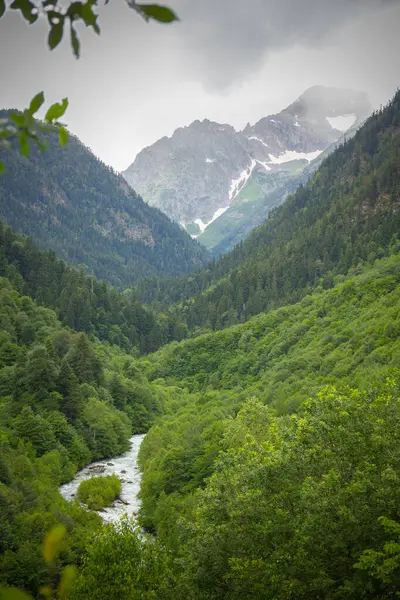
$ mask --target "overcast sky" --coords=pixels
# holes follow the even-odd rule
[[[389,99],[400,84],[399,58],[400,54],[400,1],[394,0],[164,0],[180,17],[180,22],[169,25],[146,24],[121,0],[110,0],[109,4],[101,9],[99,21],[102,30],[100,37],[86,30],[82,31],[82,55],[79,61],[74,58],[67,41],[51,53],[46,46],[46,26],[41,23],[28,27],[15,13],[0,20],[0,107],[24,108],[35,93],[44,90],[49,103],[68,95],[70,104],[65,120],[71,130],[105,162],[118,170],[126,169],[141,149],[193,120],[206,118],[231,124],[239,129],[287,106],[307,88],[316,84],[350,87],[366,91],[372,104],[377,107]]]

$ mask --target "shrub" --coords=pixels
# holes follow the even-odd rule
[[[101,510],[110,505],[121,494],[121,481],[115,474],[110,476],[96,477],[81,482],[78,489],[78,498],[88,506],[92,510]]]

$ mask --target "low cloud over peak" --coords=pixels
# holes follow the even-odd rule
[[[196,69],[196,77],[201,77],[203,85],[208,91],[221,92],[246,79],[262,66],[269,54],[295,46],[315,47],[329,41],[330,36],[343,26],[350,23],[354,19],[376,10],[395,4],[396,0],[251,0],[246,2],[242,0],[174,0],[173,5],[183,22],[178,34],[183,57],[190,69]]]

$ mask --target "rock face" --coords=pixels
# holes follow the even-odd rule
[[[250,138],[259,138],[267,146],[266,151],[278,157],[288,151],[293,151],[299,153],[315,153],[323,150],[339,138],[341,134],[359,120],[369,114],[370,108],[367,98],[364,93],[341,89],[315,86],[309,89],[292,104],[278,114],[261,119],[253,126],[247,126],[243,133]]]
[[[201,122],[197,120],[187,127],[176,130],[171,138],[163,137],[152,146],[141,151],[135,161],[123,174],[129,183],[136,181],[142,190],[148,203],[159,208],[175,220],[185,224],[193,222],[197,219],[208,222],[223,200],[224,206],[229,206],[228,193],[233,176],[239,170],[250,164],[251,144],[244,135],[237,132],[232,126],[219,124],[206,119]]]
[[[292,104],[279,113],[264,118],[253,125],[248,124],[242,132],[238,132],[230,125],[216,123],[206,119],[176,130],[171,138],[164,137],[139,153],[134,162],[123,174],[126,179],[144,198],[149,204],[159,208],[183,226],[209,248],[218,247],[225,252],[224,239],[230,238],[238,241],[244,222],[251,222],[251,227],[260,224],[266,215],[266,210],[258,210],[256,205],[272,193],[273,200],[267,202],[268,210],[282,201],[301,173],[316,158],[342,136],[344,131],[362,121],[371,110],[366,95],[356,91],[316,86],[309,89]]]

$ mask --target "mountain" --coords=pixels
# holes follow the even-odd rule
[[[156,206],[182,225],[203,244],[218,254],[226,251],[246,235],[254,227],[262,223],[271,208],[278,204],[306,178],[301,176],[305,167],[340,137],[349,127],[357,125],[366,117],[370,110],[366,95],[359,92],[316,86],[309,89],[292,104],[278,114],[268,116],[238,132],[230,125],[216,123],[206,119],[176,130],[170,139],[165,137],[139,153],[134,162],[123,174],[127,181],[140,192],[151,206]]]
[[[389,253],[399,246],[400,216],[400,179],[398,167],[400,159],[400,91],[388,106],[371,116],[353,137],[337,148],[325,159],[309,181],[269,214],[264,224],[254,230],[244,242],[199,273],[173,281],[161,280],[155,282],[143,280],[137,287],[138,295],[146,302],[157,301],[176,306],[170,309],[179,313],[189,329],[202,328],[218,329],[247,319],[251,316],[272,308],[297,301],[317,285],[328,288],[333,284],[334,277]]]
[[[0,218],[16,231],[31,236],[45,249],[53,249],[59,257],[83,268],[88,272],[118,287],[125,288],[143,276],[162,274],[177,276],[196,269],[205,264],[209,258],[207,252],[180,227],[160,211],[147,205],[129,186],[124,178],[102,163],[75,137],[71,135],[66,148],[61,149],[55,136],[47,136],[48,150],[43,154],[36,148],[32,148],[28,158],[23,157],[17,152],[1,149],[0,154],[8,170],[0,179]]]
[[[86,333],[112,345],[117,345],[126,351],[134,354],[138,352],[144,353],[153,351],[169,341],[182,339],[187,332],[169,315],[154,311],[142,305],[134,295],[121,293],[114,288],[80,271],[56,257],[54,250],[42,251],[33,243],[32,239],[14,232],[0,221],[0,277],[7,278],[8,282],[22,295],[28,296],[42,306],[54,310],[63,325],[77,331]]]

